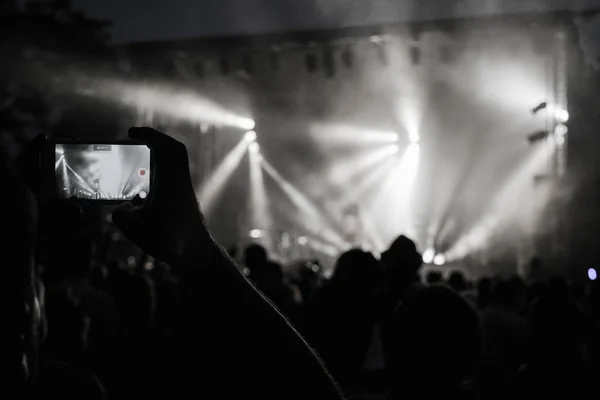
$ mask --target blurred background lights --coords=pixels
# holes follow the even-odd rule
[[[595,281],[597,278],[597,272],[594,268],[590,268],[588,271],[588,276],[590,280]]]
[[[435,251],[433,248],[429,248],[425,250],[422,256],[423,262],[427,264],[431,264],[433,262],[435,255]]]
[[[441,266],[445,264],[446,262],[446,257],[442,254],[437,254],[433,259],[433,263],[437,266]]]

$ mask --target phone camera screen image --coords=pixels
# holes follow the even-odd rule
[[[150,189],[150,150],[147,146],[130,144],[63,144],[55,144],[55,176],[57,197],[63,199],[74,198],[92,200],[124,201],[133,199],[138,196],[143,199],[147,197]]]

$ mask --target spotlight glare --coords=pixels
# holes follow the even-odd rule
[[[56,148],[55,151],[57,154],[62,155],[64,154],[64,150],[60,148]]]
[[[568,111],[563,109],[557,109],[555,112],[555,116],[557,120],[563,123],[569,122],[568,121],[570,116],[569,115]]]
[[[245,135],[245,140],[249,142],[255,142],[257,139],[257,135],[255,131],[251,130],[249,131],[247,131]]]
[[[417,134],[411,134],[410,133],[409,138],[410,143],[417,144],[420,142],[420,136]]]
[[[568,128],[566,125],[562,124],[558,124],[555,129],[555,134],[558,136],[565,136],[568,132]]]
[[[242,129],[251,130],[255,128],[255,122],[253,119],[240,117],[237,121],[237,125]]]
[[[432,248],[427,248],[424,252],[422,258],[424,263],[429,264],[430,264],[433,262],[435,255],[435,250]]]
[[[588,271],[588,278],[593,281],[595,281],[597,278],[597,273],[596,269],[592,268],[591,267]]]
[[[254,230],[251,230],[249,236],[254,239],[260,238],[262,234],[260,230],[256,229],[252,229]]]
[[[252,142],[249,146],[249,151],[253,153],[258,153],[260,150],[260,145],[256,142]]]
[[[442,254],[437,254],[433,259],[433,263],[437,266],[443,266],[446,262],[446,257]]]

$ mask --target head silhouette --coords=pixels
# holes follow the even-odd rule
[[[395,240],[387,251],[382,254],[382,261],[386,268],[389,279],[396,284],[409,284],[418,280],[418,272],[423,262],[421,254],[417,251],[415,243],[407,237],[403,235]]]
[[[464,274],[460,271],[453,271],[450,275],[448,279],[448,285],[457,292],[459,293],[464,291],[467,289],[467,285],[466,280]]]
[[[370,289],[375,283],[377,272],[377,261],[372,254],[358,249],[352,249],[342,254],[337,261],[334,274],[331,279],[331,284],[351,290]]]
[[[433,386],[445,386],[457,384],[471,372],[471,367],[479,352],[481,342],[479,320],[476,312],[463,298],[447,287],[435,285],[419,291],[412,301],[406,302],[396,310],[392,324],[392,344],[389,355],[391,371],[394,377],[409,385],[420,385],[427,382]]]

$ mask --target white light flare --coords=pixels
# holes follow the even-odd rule
[[[592,268],[591,267],[588,271],[588,277],[591,281],[595,281],[597,278],[597,273],[596,269]]]
[[[442,266],[445,265],[446,261],[446,259],[445,255],[441,254],[437,254],[433,259],[433,261],[434,265],[438,266]]]
[[[422,258],[424,263],[426,264],[430,264],[433,262],[435,255],[435,250],[432,248],[427,248],[423,253]]]
[[[251,142],[255,142],[257,139],[257,135],[255,131],[251,130],[246,132],[244,137],[246,141]]]
[[[225,157],[212,174],[202,186],[200,190],[199,199],[200,206],[202,207],[203,212],[210,213],[218,197],[221,193],[233,173],[241,162],[250,144],[247,140],[241,140]]]

